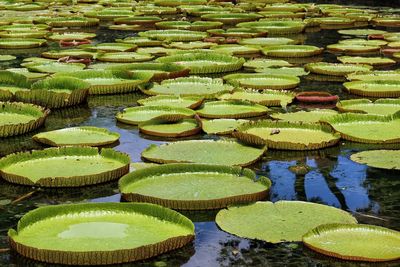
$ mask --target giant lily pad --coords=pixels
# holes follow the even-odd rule
[[[207,36],[207,33],[195,31],[183,30],[177,30],[173,29],[175,30],[151,30],[139,33],[139,36],[143,37],[147,37],[151,39],[174,41],[197,41],[201,40]]]
[[[231,56],[226,54],[222,54],[214,52],[199,52],[195,53],[191,53],[181,54],[163,57],[157,59],[158,62],[167,63],[174,63],[185,66],[191,70],[190,74],[196,74],[217,73],[235,71],[241,68],[245,61],[243,58],[239,58]]]
[[[317,123],[323,118],[329,117],[338,114],[336,111],[327,109],[313,109],[315,110],[305,111],[292,112],[284,113],[279,113],[271,114],[271,117],[275,119],[291,122],[300,122],[313,123]]]
[[[3,101],[7,101],[12,99],[13,98],[16,91],[24,90],[28,90],[29,87],[30,89],[30,84],[25,76],[15,73],[8,71],[0,71],[0,100]]]
[[[400,80],[367,80],[363,81],[357,81],[347,82],[343,84],[347,91],[348,91],[352,94],[369,97],[400,97]]]
[[[368,29],[350,29],[348,30],[340,30],[337,32],[343,35],[358,36],[366,36],[376,34],[384,34],[388,32],[382,30]]]
[[[303,235],[312,229],[320,225],[328,223],[342,223],[353,224],[357,223],[356,219],[346,212],[337,208],[309,202],[293,201],[279,201],[274,203],[270,202],[258,202],[244,206],[235,206],[222,210],[217,214],[216,221],[219,227],[223,230],[241,237],[262,240],[273,243],[292,241],[301,241]]]
[[[134,171],[129,174],[124,176],[119,182],[119,186],[123,198],[129,201],[138,202],[148,202],[164,206],[175,209],[189,210],[218,209],[233,204],[247,203],[265,199],[271,184],[269,178],[261,177],[257,180],[254,172],[249,169],[244,169],[237,167],[203,164],[167,164]]]
[[[369,151],[364,151],[356,153],[351,156],[351,160],[361,164],[365,164],[371,167],[383,169],[400,170],[400,150],[371,150]]]
[[[278,45],[276,46],[268,46],[262,49],[262,53],[267,56],[274,57],[307,57],[314,56],[318,55],[322,53],[323,49],[315,46],[303,45]]]
[[[8,233],[12,249],[29,258],[56,264],[81,265],[98,265],[122,263],[149,258],[168,251],[182,247],[194,239],[194,225],[190,220],[175,211],[152,204],[140,203],[85,203],[81,204],[47,206],[36,209],[23,216],[18,225],[17,230],[11,229]]]
[[[288,62],[284,60],[278,59],[253,59],[255,60],[250,60],[244,63],[243,66],[246,69],[251,70],[267,68],[287,67],[291,67],[293,65]],[[253,39],[248,39],[251,40]]]
[[[365,113],[369,114],[378,115],[390,115],[400,111],[400,99],[379,99],[373,102],[368,99],[354,99],[352,100],[344,100],[337,103],[337,107],[340,111],[347,112]]]
[[[372,225],[358,224],[327,224],[319,226],[305,234],[302,239],[305,245],[311,249],[323,254],[334,257],[347,260],[376,262],[397,260],[400,259],[400,232],[386,228]]]
[[[238,120],[234,119],[215,119],[211,120],[201,120],[202,130],[208,134],[212,134],[225,135],[230,134],[238,127],[242,124],[247,122],[247,120],[239,119]]]
[[[182,30],[203,31],[207,31],[205,30],[220,28],[223,24],[222,22],[204,21],[196,21],[192,22],[186,21],[161,21],[163,22],[158,22],[155,24],[157,28],[162,29],[178,29]]]
[[[130,156],[111,149],[103,148],[99,154],[98,148],[86,147],[61,147],[59,148],[51,148],[29,152],[24,152],[8,155],[0,160],[0,171],[2,178],[12,183],[27,185],[36,185],[46,187],[74,187],[95,184],[114,180],[129,172]]]
[[[196,111],[201,117],[210,118],[243,118],[261,116],[266,114],[269,109],[264,106],[245,101],[237,100],[222,100],[218,101],[206,102],[201,108]]]
[[[137,100],[138,104],[146,106],[167,106],[178,107],[194,109],[198,107],[202,104],[204,98],[200,97],[183,96],[167,95],[157,95],[159,96],[155,96],[143,99]]]
[[[262,47],[271,46],[287,45],[296,43],[297,42],[292,39],[284,37],[259,37],[257,38],[248,38],[240,40],[239,43],[243,45],[250,46]]]
[[[73,72],[83,70],[86,66],[85,64],[79,63],[65,63],[54,61],[48,61],[46,62],[41,62],[35,63],[37,62],[28,63],[24,65],[29,71],[45,73],[49,73],[68,72]]]
[[[38,128],[43,125],[47,116],[50,112],[41,107],[35,105],[15,102],[0,102],[0,137],[5,137],[23,134],[29,132]]]
[[[114,143],[119,139],[120,135],[116,132],[112,132],[104,128],[93,127],[89,126],[84,126],[80,127],[74,127],[61,129],[37,134],[32,137],[35,141],[49,145],[54,146],[68,146],[72,145],[87,146],[100,146]]]
[[[263,121],[249,122],[238,127],[236,132],[233,133],[234,136],[247,143],[259,145],[266,144],[268,147],[276,149],[293,150],[308,150],[319,149],[335,145],[339,142],[340,136],[337,134],[328,126],[316,124],[310,124],[295,122],[271,121],[265,120]]]
[[[42,80],[37,82],[32,85],[31,90],[25,91],[17,91],[15,94],[16,99],[19,101],[28,102],[51,108],[60,108],[70,106],[77,105],[81,103],[86,100],[87,95],[90,84],[86,82],[76,78],[66,77],[55,77]]]
[[[245,166],[250,165],[258,160],[264,153],[266,149],[265,147],[260,148],[248,146],[237,142],[231,141],[196,140],[191,140],[189,141],[182,141],[163,144],[159,146],[151,145],[142,152],[142,157],[153,162],[162,163],[199,163],[225,165],[238,166]]]
[[[90,84],[89,94],[93,95],[112,94],[123,93],[127,93],[135,91],[139,85],[147,82],[151,79],[153,75],[149,73],[130,73],[122,71],[98,70],[82,70],[82,71],[63,73],[58,73],[57,76],[64,76],[77,78],[82,80]]]
[[[231,94],[224,94],[218,97],[219,99],[226,100],[244,100],[248,101],[262,105],[269,106],[286,106],[292,102],[295,97],[295,94],[291,92],[274,90],[263,90],[261,93],[256,90],[242,90],[240,91],[236,91]]]
[[[132,52],[109,52],[111,53],[106,53],[98,56],[96,60],[107,62],[121,62],[125,63],[136,62],[140,62],[149,61],[153,59],[153,56],[148,54]]]
[[[244,28],[229,28],[227,29],[216,29],[208,30],[207,32],[211,34],[212,36],[229,37],[250,38],[264,36],[268,35],[266,30],[259,30]],[[288,39],[289,41],[292,39]],[[252,39],[247,39],[250,40]]]
[[[23,49],[34,48],[42,46],[47,43],[45,39],[24,38],[0,38],[0,49]]]
[[[185,137],[197,134],[202,130],[198,123],[195,119],[185,119],[175,122],[171,122],[159,120],[152,120],[139,124],[139,131],[145,134],[154,136],[169,137],[177,138],[178,137]]]
[[[192,117],[196,114],[193,110],[186,108],[175,107],[167,106],[140,106],[138,107],[134,107],[126,108],[121,112],[116,115],[116,119],[121,122],[134,125],[142,123],[151,120],[156,119],[173,122],[185,118]]]
[[[53,41],[68,40],[89,39],[91,39],[97,36],[96,35],[95,33],[76,32],[65,32],[63,33],[54,33],[48,37],[48,39]]]
[[[324,119],[327,122],[346,140],[364,143],[377,143],[381,144],[388,143],[400,143],[400,112],[398,112],[393,115],[385,116],[348,113],[338,115]]]
[[[327,75],[340,76],[344,76],[351,73],[360,72],[366,72],[371,71],[372,67],[368,65],[347,64],[331,63],[323,62],[320,62],[316,63],[310,63],[305,66],[305,68],[309,71],[313,73]]]
[[[274,75],[259,73],[238,73],[234,74],[230,74],[223,77],[229,83],[235,86],[239,86],[247,88],[261,90],[268,89],[283,90],[292,89],[299,85],[300,81],[298,77],[294,76],[284,75]]]
[[[263,20],[265,21],[249,22],[243,22],[236,25],[237,27],[241,27],[254,29],[261,30],[266,30],[269,34],[274,35],[272,34],[279,35],[292,34],[299,33],[303,32],[303,31],[305,27],[305,23],[301,21],[271,21]]]
[[[214,79],[206,77],[192,77],[185,78],[180,78],[162,81],[160,84],[154,84],[147,88],[142,89],[143,92],[149,95],[169,95],[192,96],[198,96],[206,98],[213,98],[217,95],[230,92],[234,90],[234,87],[230,85],[224,84],[222,79]]]
[[[258,14],[252,13],[218,13],[216,14],[206,14],[201,16],[202,21],[203,20],[212,21],[216,21],[221,22],[225,24],[236,24],[241,22],[245,22],[254,21],[263,17],[263,16]]]
[[[376,66],[388,66],[396,64],[397,63],[393,59],[381,57],[362,57],[346,56],[342,56],[337,58],[339,61],[345,64],[362,64]]]

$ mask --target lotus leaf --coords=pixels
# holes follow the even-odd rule
[[[376,57],[358,57],[340,56],[342,57],[338,57],[338,60],[343,63],[348,64],[362,64],[376,66],[386,66],[396,64],[396,63],[397,62],[392,59],[388,58]]]
[[[87,147],[61,147],[59,148],[49,148],[42,150],[35,150],[31,152],[22,152],[8,155],[0,160],[0,171],[2,178],[9,182],[26,185],[36,185],[46,187],[74,187],[95,184],[114,180],[128,173],[130,160],[128,155],[118,152],[114,150],[105,148],[101,150],[100,155],[97,148]]]
[[[361,73],[352,73],[347,75],[346,78],[351,81],[362,80],[362,81],[375,80],[385,80],[383,81],[390,80],[400,80],[400,72],[396,71],[369,71],[371,72]]]
[[[227,29],[216,29],[208,30],[207,32],[213,36],[229,37],[250,38],[258,37],[267,35],[267,31],[265,30],[259,30],[244,28],[229,28]]]
[[[135,36],[133,37],[128,37],[124,39],[116,39],[116,42],[126,43],[128,44],[132,44],[136,45],[140,47],[159,46],[163,44],[163,41],[156,40],[150,39],[146,37],[141,37]]]
[[[16,59],[16,57],[12,55],[0,55],[0,62],[9,61],[11,61]]]
[[[112,132],[104,128],[93,127],[89,126],[83,126],[81,127],[74,127],[61,129],[37,134],[32,137],[35,141],[46,144],[52,146],[69,146],[73,145],[86,146],[101,146],[114,143],[121,137],[117,132]]]
[[[152,120],[139,124],[139,131],[145,134],[154,136],[169,137],[175,137],[173,138],[191,136],[197,134],[201,131],[201,127],[197,124],[199,123],[194,119],[185,119],[175,122],[171,122],[160,120]]]
[[[232,44],[227,44],[225,45],[220,45],[211,47],[211,50],[218,53],[224,53],[231,54],[237,56],[242,55],[253,54],[257,54],[261,51],[257,48],[242,45]]]
[[[354,44],[338,43],[340,44],[336,44],[328,45],[327,47],[328,51],[339,52],[351,54],[364,53],[370,53],[379,52],[380,48],[381,47],[374,45],[358,44]]]
[[[162,40],[162,41],[166,40],[171,41],[197,41],[201,40],[207,36],[207,34],[203,32],[184,30],[148,30],[150,31],[141,32],[140,31],[139,36],[143,37],[147,37],[151,39]]]
[[[248,101],[262,105],[269,106],[286,106],[292,102],[295,97],[295,93],[283,91],[273,90],[263,90],[261,93],[256,90],[243,90],[241,91],[236,91],[231,94],[224,94],[218,97],[219,99],[226,100],[244,100]]]
[[[400,112],[398,112],[393,115],[385,116],[348,113],[338,115],[324,119],[328,123],[338,132],[341,134],[342,138],[351,141],[366,143],[375,143],[379,144],[392,143],[400,143]]]
[[[202,130],[208,134],[212,134],[225,135],[230,134],[238,127],[244,123],[248,122],[247,120],[239,119],[215,119],[211,120],[205,120],[201,121],[202,126]]]
[[[179,29],[183,30],[200,31],[204,31],[212,29],[214,29],[222,27],[223,23],[222,22],[204,21],[196,21],[192,22],[186,21],[165,21],[161,22],[158,22],[155,24],[157,28],[162,29]]]
[[[327,109],[315,109],[313,110],[307,111],[303,111],[284,113],[279,113],[271,114],[270,116],[275,119],[291,122],[297,122],[314,123],[318,123],[323,118],[329,117],[338,114],[336,111]]]
[[[145,259],[179,248],[191,242],[194,238],[194,225],[190,220],[175,211],[156,205],[144,203],[86,203],[82,204],[57,205],[41,207],[29,212],[22,217],[18,224],[17,230],[10,229],[8,233],[12,249],[29,258],[56,264],[81,265],[98,265],[122,263]]]
[[[351,160],[361,164],[365,164],[368,166],[376,168],[394,170],[400,170],[400,150],[371,150],[367,151],[363,151],[351,155]]]
[[[378,46],[384,46],[388,44],[388,42],[386,41],[380,40],[376,40],[358,39],[347,39],[343,40],[340,40],[339,43],[342,44],[350,44],[361,45]]]
[[[69,49],[67,50],[50,50],[42,53],[42,57],[52,59],[59,59],[61,58],[71,56],[69,57],[84,58],[89,58],[91,59],[95,57],[96,55],[95,53],[86,51],[82,49]]]
[[[0,102],[0,137],[6,137],[23,134],[31,131],[41,127],[44,123],[49,111],[41,107],[35,105],[23,103],[13,102]]]
[[[340,111],[345,112],[357,112],[370,114],[377,115],[390,115],[395,113],[400,110],[400,99],[379,99],[373,102],[367,99],[355,99],[351,100],[344,100],[337,103],[337,107]]]
[[[30,89],[30,84],[25,76],[15,73],[8,71],[0,71],[0,100],[4,101],[11,100],[14,96],[15,92],[18,91],[28,90],[29,87]]]
[[[96,60],[107,62],[127,62],[125,63],[134,62],[140,62],[149,61],[153,59],[153,56],[152,56],[148,54],[144,54],[132,52],[109,52],[111,53],[106,53],[98,56]]]
[[[262,20],[264,21],[250,22],[243,22],[236,25],[237,27],[241,27],[260,30],[266,30],[271,35],[280,35],[300,33],[304,31],[305,25],[305,23],[301,21],[272,21]]]
[[[265,147],[258,148],[249,146],[233,141],[196,140],[191,140],[189,141],[181,141],[164,144],[159,146],[151,145],[142,152],[142,157],[150,161],[158,163],[198,163],[224,165],[237,166],[247,166],[253,164],[263,155],[266,150]]]
[[[339,34],[345,35],[358,36],[366,36],[376,34],[384,34],[388,32],[382,30],[368,29],[350,29],[348,30],[338,30]]]
[[[233,134],[237,138],[247,143],[258,145],[266,144],[269,148],[289,150],[310,150],[319,149],[336,145],[339,141],[340,135],[335,133],[329,126],[312,123],[291,122],[277,121],[261,120],[241,125]]]
[[[202,49],[207,49],[217,45],[217,44],[210,42],[195,41],[193,42],[173,42],[166,45],[165,46],[169,48],[174,48],[182,50]]]
[[[164,164],[135,171],[123,177],[119,182],[119,187],[124,199],[135,202],[148,202],[176,209],[190,210],[217,209],[233,204],[247,203],[265,199],[272,182],[267,178],[261,177],[257,180],[254,172],[249,169],[244,169],[237,167],[203,164]]]
[[[309,202],[293,201],[279,201],[274,203],[270,202],[258,202],[244,206],[233,206],[220,211],[216,217],[216,222],[223,230],[241,237],[262,240],[272,243],[302,241],[302,236],[312,229],[320,225],[328,223],[336,223],[357,224],[356,219],[346,212],[336,208],[324,205]]]
[[[369,97],[400,97],[400,80],[367,80],[363,81],[357,81],[347,82],[343,84],[347,91],[348,91],[352,94]]]
[[[241,68],[245,61],[243,58],[239,58],[224,54],[213,52],[199,52],[197,53],[191,53],[175,55],[158,58],[156,61],[163,63],[174,63],[185,66],[191,70],[190,74],[196,74],[217,73],[235,71]]]
[[[21,49],[34,48],[42,46],[46,43],[46,39],[23,38],[0,38],[0,49]]]
[[[116,115],[117,120],[124,123],[136,125],[150,120],[157,119],[172,122],[178,121],[184,118],[192,117],[196,114],[193,110],[186,108],[175,107],[167,106],[141,106],[139,107],[134,107],[126,108],[121,112]]]
[[[54,33],[51,35],[47,37],[47,39],[53,41],[68,40],[87,39],[91,39],[96,37],[96,34],[92,33],[78,32],[65,32],[63,33]]]
[[[165,80],[159,84],[154,84],[142,91],[150,95],[169,95],[192,96],[197,96],[207,98],[213,98],[217,95],[233,91],[234,87],[230,85],[224,84],[222,79],[215,79],[204,77],[197,77],[194,76],[186,78],[178,78],[169,80]]]
[[[49,62],[35,63],[36,62],[29,63],[24,65],[29,71],[45,73],[49,73],[68,72],[73,72],[81,70],[83,70],[86,66],[85,64],[77,63],[63,63],[55,61],[47,61]]]
[[[223,77],[229,83],[237,87],[243,87],[252,89],[263,90],[267,89],[282,90],[292,89],[299,85],[300,81],[298,77],[294,76],[284,75],[272,75],[261,73],[238,73],[234,74],[230,74]]]
[[[13,73],[20,74],[24,76],[29,80],[34,80],[43,78],[49,75],[47,74],[49,73],[43,73],[31,72],[26,68],[9,68],[5,70]]]
[[[346,64],[334,63],[320,62],[318,63],[310,63],[305,66],[306,70],[307,70],[313,73],[326,75],[339,76],[345,76],[345,75],[357,72],[366,72],[371,71],[372,67],[368,65]]]
[[[303,67],[282,67],[280,68],[265,68],[255,69],[254,71],[258,73],[261,73],[271,75],[279,76],[279,75],[298,76],[304,76],[309,74],[309,72],[306,72]]]
[[[376,262],[397,260],[400,259],[400,232],[379,226],[360,224],[325,224],[317,227],[311,230],[303,236],[303,241],[305,245],[311,249],[323,254],[334,257],[347,260],[364,261]]]
[[[268,110],[265,106],[245,101],[237,100],[222,100],[216,101],[206,102],[200,109],[196,110],[197,114],[202,117],[209,118],[234,118],[232,119],[241,118],[245,118],[252,117],[261,116],[266,114]]]
[[[143,99],[137,100],[138,104],[146,106],[165,106],[178,107],[194,109],[200,106],[202,103],[204,99],[201,97],[182,96],[168,95],[157,95],[159,96],[155,96]]]
[[[243,67],[246,69],[253,70],[258,69],[269,68],[286,67],[290,67],[293,65],[288,62],[284,60],[274,59],[253,59],[255,60],[250,60],[245,63],[244,63]]]
[[[79,48],[82,49],[94,52],[100,51],[109,52],[127,52],[134,51],[137,47],[137,46],[133,44],[121,43],[101,43],[94,45],[88,44],[84,45],[80,45]]]
[[[201,16],[202,21],[203,20],[212,21],[216,21],[221,22],[225,24],[236,24],[241,22],[245,22],[254,21],[259,19],[263,17],[262,15],[254,13],[228,13],[222,14],[224,13],[220,14],[206,14]]]

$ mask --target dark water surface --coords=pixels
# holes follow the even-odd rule
[[[293,152],[269,150],[263,159],[252,167],[258,174],[268,176],[274,184],[270,194],[270,201],[285,200],[301,200],[315,202],[333,206],[352,212],[360,222],[378,225],[400,230],[400,181],[399,173],[374,169],[353,162],[348,158],[352,153],[377,147],[343,141],[339,146],[323,150],[308,152]],[[341,261],[319,255],[303,247],[301,243],[285,243],[276,245],[239,238],[219,230],[214,221],[216,211],[209,212],[189,212],[184,214],[194,221],[196,226],[196,239],[194,243],[176,251],[159,256],[150,260],[122,266],[243,266],[247,265],[256,266],[399,266],[399,263],[370,264]],[[47,120],[45,127],[38,131],[46,131],[70,126],[89,125],[104,127],[121,134],[120,142],[114,149],[128,153],[134,161],[140,161],[140,152],[153,143],[158,144],[169,140],[159,141],[155,138],[139,134],[137,127],[117,123],[114,117],[117,112],[128,106],[135,106],[137,100],[146,97],[138,92],[134,94],[109,96],[91,96],[86,105],[53,111]],[[6,234],[9,228],[14,227],[21,216],[38,206],[66,203],[89,202],[120,202],[120,197],[116,182],[89,187],[69,189],[42,189],[13,185],[0,180],[0,248],[7,248]],[[38,132],[34,132],[28,135],[0,140],[0,157],[13,152],[44,148],[31,140],[31,136]],[[330,82],[316,82],[303,78],[301,85],[296,91],[315,90],[325,90],[338,95],[343,99],[355,97],[342,91],[342,83]],[[335,43],[340,37],[335,30],[330,31],[326,30],[304,34],[305,43],[320,46]],[[52,266],[30,261],[15,254],[0,253],[0,266]],[[125,32],[111,32],[101,28],[98,32],[97,42],[113,41],[117,37],[126,37],[134,34]],[[307,175],[295,175],[287,168],[298,163],[305,163],[313,168]],[[21,58],[36,55],[42,51],[19,51]],[[31,196],[13,205],[7,202],[32,192]],[[335,56],[325,53],[325,61],[335,62]],[[356,5],[361,1],[338,1]],[[218,138],[214,136],[202,135],[194,138]],[[11,53],[15,51],[2,51],[2,53]]]

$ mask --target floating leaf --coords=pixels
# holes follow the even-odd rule
[[[379,99],[374,102],[368,99],[354,99],[352,100],[343,100],[337,103],[337,107],[340,111],[344,112],[348,112],[365,113],[375,115],[390,115],[400,111],[400,99]]]
[[[209,118],[244,118],[253,117],[265,115],[269,109],[264,106],[245,101],[235,100],[222,100],[218,101],[206,102],[200,109],[196,110],[197,114],[198,114],[202,117]]]
[[[350,156],[352,160],[358,163],[365,164],[371,167],[383,169],[400,170],[400,150],[372,150],[368,151],[364,151],[356,153]]]

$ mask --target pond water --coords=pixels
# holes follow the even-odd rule
[[[374,146],[341,141],[340,145],[332,148],[309,152],[297,152],[269,150],[263,159],[251,167],[257,174],[269,177],[274,183],[269,197],[271,201],[286,200],[304,200],[334,206],[352,212],[359,222],[372,224],[400,230],[400,181],[398,173],[369,168],[351,161],[349,157],[352,153],[373,148]],[[122,266],[243,266],[247,265],[256,266],[370,266],[370,264],[341,261],[319,255],[307,249],[300,243],[284,243],[276,245],[236,237],[220,230],[214,222],[216,211],[183,213],[196,223],[196,238],[194,243],[180,249],[149,260]],[[170,140],[145,136],[139,133],[137,127],[117,123],[114,117],[117,112],[128,106],[135,106],[137,100],[146,96],[138,93],[123,95],[101,96],[90,96],[86,105],[53,111],[40,131],[46,131],[65,127],[87,125],[104,127],[121,134],[121,139],[115,149],[128,153],[133,161],[141,161],[140,154],[148,145],[164,143]],[[6,238],[8,229],[16,226],[17,221],[28,211],[40,206],[66,203],[89,202],[119,202],[120,198],[116,182],[81,188],[57,190],[32,188],[10,184],[0,180],[0,249],[8,246]],[[44,148],[30,139],[37,131],[29,134],[0,140],[0,156],[19,151]],[[317,82],[303,78],[297,91],[322,90],[338,95],[343,99],[355,97],[345,93],[341,82]],[[302,37],[305,43],[321,47],[337,42],[340,37],[336,30],[326,30],[306,33]],[[30,261],[13,253],[0,253],[0,266],[53,266]],[[133,33],[109,31],[105,27],[97,30],[97,41],[106,42],[122,37],[133,36]],[[287,168],[299,163],[305,163],[313,168],[305,175],[296,175]],[[19,51],[18,60],[28,56],[38,56],[41,51]],[[216,136],[198,135],[189,139],[216,139]],[[333,55],[325,53],[324,60],[330,62],[337,61]],[[8,200],[13,200],[26,195],[27,197],[15,204],[7,204]],[[384,263],[373,266],[399,266],[398,263]],[[0,51],[5,54],[15,51]],[[292,105],[289,109],[298,109]],[[11,66],[18,66],[18,61]]]

